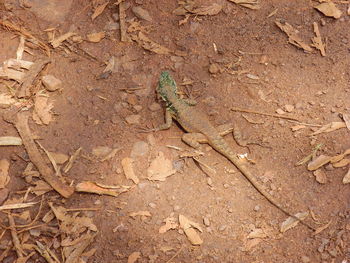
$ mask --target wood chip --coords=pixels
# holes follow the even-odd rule
[[[53,120],[52,113],[53,103],[49,102],[49,98],[47,96],[43,96],[37,95],[35,98],[33,114],[32,117],[35,122],[40,125],[47,125]]]
[[[316,9],[322,13],[326,16],[331,17],[338,19],[341,17],[342,13],[333,2],[329,1],[330,2],[325,2],[320,4],[316,6],[315,5],[315,10]]]
[[[318,169],[324,165],[330,162],[332,158],[331,156],[321,155],[315,159],[308,163],[307,169],[311,171],[317,170]]]
[[[101,41],[105,36],[105,32],[102,31],[102,32],[88,34],[87,36],[87,40],[90,42],[97,43]]]
[[[4,137],[0,137],[0,146],[17,146],[22,145],[22,139],[20,137],[6,136],[2,136]]]
[[[346,128],[346,123],[344,122],[332,122],[323,126],[319,129],[310,135],[311,136],[318,135],[318,134],[331,132],[342,128]]]
[[[138,43],[141,47],[145,49],[158,54],[162,54],[166,55],[171,53],[171,51],[167,48],[155,42],[147,37],[144,33],[140,32],[138,34],[134,35],[131,36],[132,40],[133,40]]]
[[[60,36],[59,37],[52,40],[50,42],[53,47],[53,48],[57,48],[58,47],[65,41],[71,37],[77,34],[73,32],[68,32]]]
[[[344,113],[343,116],[342,116],[348,130],[350,131],[350,114]]]
[[[29,203],[25,203],[9,204],[0,206],[0,211],[7,210],[17,209],[21,209],[31,207],[38,203],[36,202],[27,202]]]
[[[320,52],[322,56],[326,56],[325,45],[322,41],[322,40],[318,25],[315,21],[313,24],[313,26],[314,32],[316,36],[312,38],[313,46],[320,51]]]
[[[200,245],[204,242],[203,241],[195,230],[196,229],[197,229],[201,232],[203,232],[201,228],[198,223],[196,223],[190,220],[186,217],[180,214],[179,216],[179,220],[180,226],[184,231],[187,237],[193,246],[194,245]]]
[[[190,10],[189,11],[194,14],[199,15],[207,15],[211,16],[216,15],[221,12],[221,11],[223,7],[221,4],[215,3],[211,3],[213,4],[201,6]]]
[[[288,38],[288,42],[293,45],[304,50],[304,51],[312,53],[311,52],[313,51],[312,47],[307,44],[303,42],[299,35],[299,31],[295,29],[289,24],[287,22],[283,23],[279,22],[280,21],[275,21],[275,23],[283,32],[287,34]]]

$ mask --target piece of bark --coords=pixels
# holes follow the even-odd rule
[[[70,197],[74,193],[74,188],[67,185],[60,181],[54,174],[54,173],[46,163],[39,151],[33,139],[28,123],[29,114],[25,112],[18,112],[16,118],[6,118],[6,121],[13,123],[21,137],[29,157],[32,163],[36,166],[42,177],[47,183],[61,195],[66,198]]]
[[[17,98],[27,98],[31,96],[32,95],[30,89],[30,88],[33,84],[33,83],[37,78],[40,73],[49,62],[50,64],[50,59],[45,58],[39,59],[30,67],[30,68],[28,72],[26,74],[23,80],[22,84],[19,88],[16,93]]]

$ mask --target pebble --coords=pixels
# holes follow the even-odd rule
[[[102,203],[101,200],[96,200],[94,203],[94,205],[100,205]]]
[[[153,208],[153,209],[157,207],[158,206],[154,203],[152,202],[147,205],[152,208]]]
[[[125,117],[125,121],[129,124],[139,124],[140,122],[140,120],[141,116],[137,114],[138,115],[129,115]]]
[[[175,211],[179,211],[180,210],[180,206],[179,205],[175,205],[173,209]]]
[[[290,112],[292,112],[294,110],[294,106],[292,105],[287,104],[287,105],[284,106],[285,110],[285,111]]]
[[[134,94],[129,94],[127,97],[127,101],[130,105],[134,105],[133,106],[137,104],[138,102],[137,96]]]
[[[220,69],[219,65],[215,63],[211,64],[210,64],[209,68],[209,72],[212,74],[214,74],[219,73]]]
[[[255,213],[256,212],[260,211],[261,207],[258,205],[257,204],[254,208]]]
[[[279,107],[276,111],[276,113],[281,115],[286,113],[280,108]]]
[[[310,258],[307,256],[303,255],[301,258],[301,260],[303,263],[307,263],[311,262]]]
[[[222,225],[217,229],[222,232],[223,231],[228,227],[226,225]]]
[[[140,105],[135,105],[133,108],[138,112],[139,112],[144,108]]]
[[[229,188],[229,184],[226,183],[223,185],[225,189]]]
[[[158,103],[155,102],[153,103],[150,105],[149,105],[148,109],[149,107],[149,110],[154,112],[160,110],[161,109],[161,105]]]
[[[295,104],[295,108],[299,110],[303,109],[304,107],[302,103],[300,102],[299,102]]]
[[[45,88],[49,91],[55,91],[61,88],[62,84],[62,81],[51,75],[46,75],[42,77],[42,82]]]
[[[138,141],[133,144],[131,152],[131,158],[133,158],[141,156],[145,156],[149,151],[149,146],[147,142],[143,141]]]
[[[209,218],[205,217],[204,216],[203,221],[204,225],[208,227],[210,226],[210,222]]]
[[[145,20],[149,22],[152,22],[153,20],[151,16],[148,11],[139,6],[135,6],[132,8],[132,12],[136,15],[135,16],[141,19]]]
[[[120,27],[119,23],[115,22],[109,22],[105,25],[104,29],[107,31],[118,30]]]

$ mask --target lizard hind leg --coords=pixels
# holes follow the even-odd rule
[[[183,133],[182,139],[185,143],[192,147],[199,150],[201,142],[202,143],[207,143],[208,141],[205,135],[204,135],[200,133],[185,133],[184,135]]]

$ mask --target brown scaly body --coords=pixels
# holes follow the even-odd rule
[[[203,143],[207,143],[213,148],[232,162],[241,172],[246,178],[256,189],[260,193],[272,204],[287,215],[297,219],[293,214],[288,211],[268,193],[252,174],[238,158],[231,148],[226,142],[217,129],[211,124],[209,120],[204,114],[193,107],[185,100],[179,98],[177,94],[177,90],[175,82],[167,71],[161,74],[159,85],[157,91],[166,104],[166,123],[155,130],[163,130],[169,128],[173,118],[189,133],[184,135],[183,140],[190,145],[196,148],[199,146],[199,142]],[[314,231],[313,227],[301,221],[305,225]],[[197,141],[193,140],[196,136]]]

